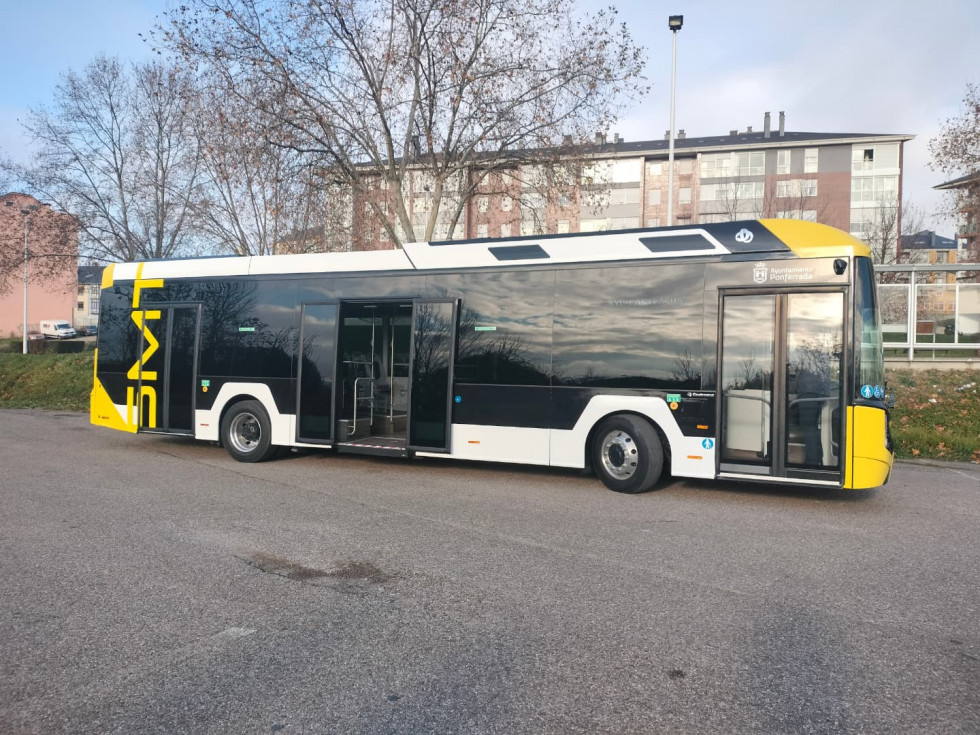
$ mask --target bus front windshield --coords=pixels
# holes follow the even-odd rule
[[[884,396],[884,364],[882,336],[877,308],[874,279],[871,262],[868,258],[860,257],[855,259],[854,301],[855,327],[855,355],[854,388],[856,400],[872,400],[881,401]]]

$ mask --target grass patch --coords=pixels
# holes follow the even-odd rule
[[[891,429],[897,456],[908,458],[917,457],[980,462],[980,372],[959,370],[906,370],[887,370],[888,386],[894,390],[896,404],[891,414]]]
[[[888,385],[894,390],[896,403],[891,415],[891,427],[897,456],[907,458],[916,457],[980,462],[980,371],[922,370],[887,370]],[[0,353],[0,407],[87,411],[93,371],[93,352],[78,354],[50,354],[28,355]]]
[[[94,353],[90,351],[76,354],[20,354],[0,353],[0,408],[33,408],[75,411],[87,411],[92,383]]]

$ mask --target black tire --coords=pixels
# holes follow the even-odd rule
[[[221,423],[220,434],[222,443],[231,457],[240,462],[252,463],[264,461],[273,458],[278,453],[279,448],[271,444],[271,424],[266,411],[259,402],[250,400],[234,404],[225,414]]]
[[[628,415],[617,415],[606,419],[599,426],[594,435],[591,448],[592,465],[596,474],[610,490],[623,493],[641,493],[651,490],[661,477],[664,463],[663,449],[657,433],[651,424],[639,417]]]

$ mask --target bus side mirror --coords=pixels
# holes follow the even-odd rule
[[[846,270],[848,265],[847,260],[840,258],[834,260],[833,267],[835,274],[839,276],[843,274]]]

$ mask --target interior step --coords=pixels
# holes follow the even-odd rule
[[[344,452],[377,456],[400,457],[410,457],[410,450],[405,447],[403,442],[386,442],[382,439],[372,439],[368,438],[354,441],[339,442],[335,445],[337,452]]]

